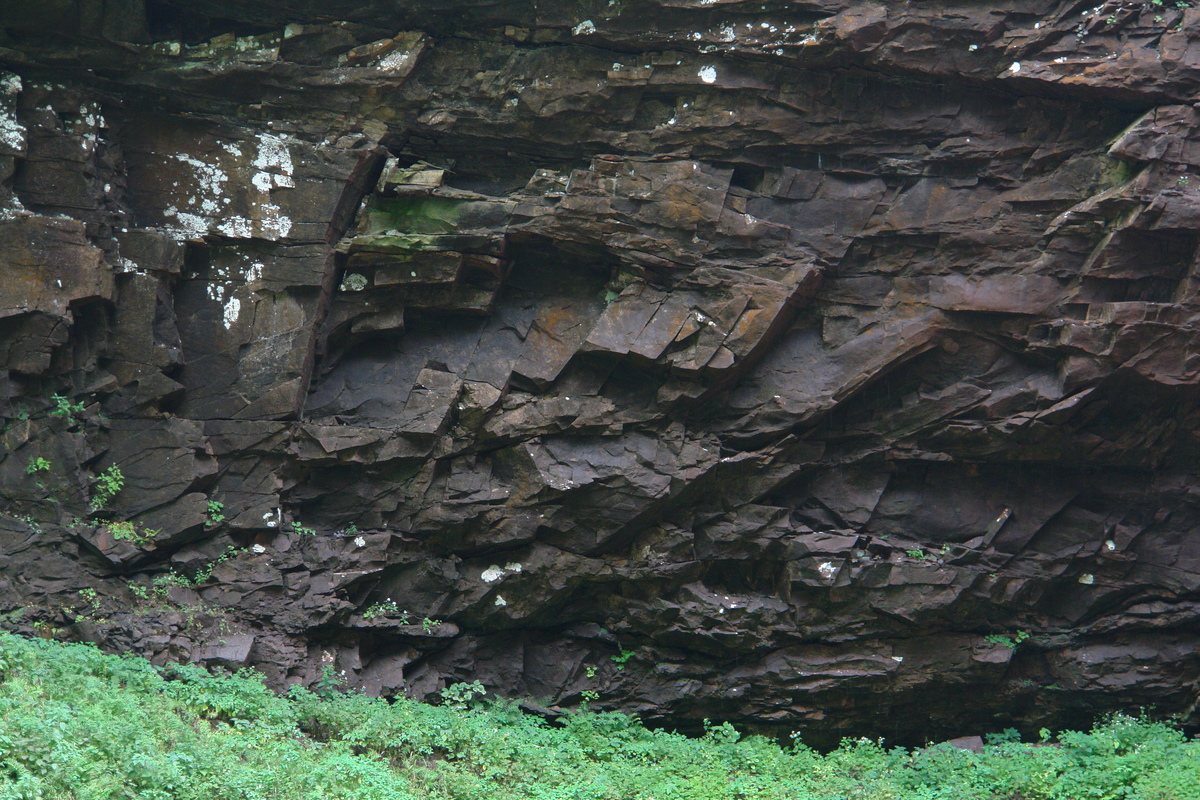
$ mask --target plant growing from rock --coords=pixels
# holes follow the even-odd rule
[[[49,413],[53,416],[59,416],[71,418],[78,414],[83,412],[85,405],[81,402],[73,402],[67,397],[56,393],[51,395],[51,400],[55,406]]]
[[[161,532],[157,529],[138,529],[134,523],[127,521],[110,522],[106,527],[115,540],[122,541],[129,541],[139,546],[143,545],[151,541]]]
[[[372,620],[381,616],[396,614],[400,616],[402,624],[407,624],[409,613],[406,611],[401,611],[397,604],[390,598],[388,600],[375,603],[362,612],[362,617],[367,620]]]
[[[26,468],[26,474],[31,475],[43,471],[49,471],[51,467],[51,463],[41,456],[31,459]]]
[[[999,634],[991,634],[984,636],[985,640],[992,644],[1009,648],[1015,650],[1021,643],[1030,638],[1030,634],[1027,631],[1021,630],[1010,636]]]
[[[112,465],[98,476],[95,486],[95,493],[90,502],[91,510],[95,512],[106,507],[114,496],[122,490],[124,485],[124,477],[118,465]]]
[[[208,525],[217,525],[225,520],[224,509],[224,504],[218,501],[209,499],[207,502],[207,508],[206,517]]]

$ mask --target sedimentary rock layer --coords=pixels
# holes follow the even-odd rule
[[[480,680],[491,692],[569,707],[583,700],[686,728],[708,717],[829,742],[846,733],[914,740],[1004,728],[1086,724],[1097,712],[1151,705],[1196,723],[1200,565],[1197,489],[1197,239],[1200,229],[1200,10],[1187,3],[891,3],[674,0],[353,3],[81,1],[33,4],[0,12],[0,501],[0,608],[7,627],[166,658],[261,669],[278,686],[340,674],[369,693],[434,699],[447,684]]]

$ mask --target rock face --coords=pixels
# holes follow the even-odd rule
[[[263,671],[277,685],[315,682],[332,669],[369,693],[434,699],[447,684],[478,680],[496,694],[637,712],[653,723],[695,728],[708,717],[825,742],[850,734],[914,741],[1004,728],[1081,725],[1102,711],[1152,706],[1196,724],[1200,648],[1198,241],[1200,222],[1200,10],[1187,3],[907,2],[684,0],[437,2],[83,1],[7,9],[0,16],[0,442],[0,610],[7,628],[95,641],[107,648]]]

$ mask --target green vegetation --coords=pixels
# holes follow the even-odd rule
[[[60,416],[72,418],[84,411],[84,404],[81,402],[72,402],[68,397],[57,394],[52,394],[50,399],[56,406],[49,412],[53,416]]]
[[[40,456],[30,460],[26,468],[26,475],[32,475],[41,471],[49,471],[51,467],[51,462]]]
[[[446,706],[430,706],[406,700],[390,703],[340,691],[343,676],[328,666],[317,693],[294,687],[285,698],[271,693],[253,671],[218,678],[193,665],[175,665],[157,669],[141,658],[104,655],[94,647],[0,634],[0,798],[137,798],[147,800],[320,799],[587,800],[593,798],[841,800],[1063,800],[1119,798],[1126,800],[1193,800],[1200,795],[1200,745],[1166,724],[1117,715],[1087,733],[1060,733],[1057,748],[1019,743],[1015,730],[994,734],[979,754],[942,745],[911,751],[863,739],[845,741],[838,750],[823,756],[799,744],[785,748],[762,737],[742,737],[730,724],[710,725],[701,739],[645,729],[632,717],[611,713],[570,713],[557,728],[507,702],[480,703],[481,683],[458,684],[443,691]]]
[[[224,509],[224,504],[218,501],[209,499],[207,502],[206,518],[209,525],[217,525],[225,520]]]
[[[168,572],[157,577],[153,581],[155,592],[160,598],[165,598],[171,586],[178,586],[186,588],[196,588],[207,582],[211,577],[213,570],[219,565],[247,551],[247,549],[229,546],[222,554],[196,571],[194,575],[190,578],[172,569]]]
[[[471,683],[462,683],[452,684],[440,692],[442,698],[446,705],[459,710],[468,710],[473,700],[486,694],[486,689],[481,682],[475,681]]]
[[[121,491],[124,485],[124,477],[118,465],[112,465],[99,475],[95,487],[95,493],[92,498],[90,504],[93,512],[105,508],[114,496]]]
[[[1019,644],[1030,638],[1030,634],[1026,631],[1022,630],[1016,632],[1012,637],[1000,634],[990,634],[983,637],[990,643],[1006,647],[1010,649],[1016,649]]]
[[[290,528],[291,532],[304,537],[314,537],[316,533],[315,529],[304,526],[298,522],[292,522]]]
[[[388,601],[378,602],[365,609],[362,613],[363,618],[367,620],[372,620],[380,616],[393,615],[398,615],[401,619],[401,624],[407,624],[409,616],[409,612],[401,610],[393,600],[389,598]]]
[[[106,526],[114,540],[129,541],[138,546],[143,546],[151,541],[161,532],[157,529],[138,529],[134,523],[127,521],[111,522]]]

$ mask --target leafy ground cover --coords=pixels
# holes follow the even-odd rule
[[[220,678],[189,664],[158,669],[139,657],[105,655],[93,647],[0,634],[0,800],[89,800],[127,798],[150,800],[426,799],[681,800],[784,798],[791,800],[997,800],[1200,800],[1200,745],[1164,723],[1118,715],[1086,732],[1061,733],[1056,746],[1042,747],[1011,741],[989,745],[977,754],[943,745],[911,751],[866,740],[847,741],[836,751],[823,755],[803,746],[783,747],[762,737],[743,737],[728,724],[712,726],[700,739],[646,729],[628,715],[580,712],[555,727],[506,703],[427,705],[403,700],[391,703],[326,689],[319,694],[295,687],[285,697],[273,694],[253,671]]]

